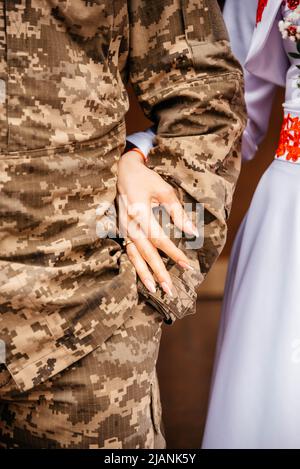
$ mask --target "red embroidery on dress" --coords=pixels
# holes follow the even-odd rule
[[[260,22],[261,22],[264,10],[267,5],[268,1],[269,0],[259,0],[257,10],[256,21],[256,25]]]
[[[299,117],[293,117],[289,114],[284,117],[282,128],[281,130],[279,143],[278,148],[276,154],[277,157],[285,156],[285,160],[296,162],[300,157],[300,121]]]
[[[300,2],[300,0],[287,0],[287,5],[289,9],[294,10],[299,6]]]

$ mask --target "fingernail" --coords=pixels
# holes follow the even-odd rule
[[[145,278],[144,283],[147,288],[151,293],[155,293],[156,291],[155,283],[150,279],[146,279]]]
[[[161,285],[162,288],[165,292],[166,293],[171,297],[173,297],[173,294],[170,287],[167,282],[162,282]]]
[[[195,225],[189,220],[185,222],[184,227],[185,231],[186,231],[192,234],[197,237],[199,237],[199,232]]]
[[[187,270],[191,270],[193,271],[195,270],[191,265],[184,261],[178,261],[177,263],[183,268]]]

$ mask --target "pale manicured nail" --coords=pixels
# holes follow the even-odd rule
[[[156,287],[154,282],[150,279],[146,279],[145,278],[144,283],[146,287],[151,293],[155,293],[156,291]]]
[[[178,261],[178,265],[179,265],[186,270],[190,270],[194,271],[195,270],[191,265],[184,261]]]
[[[165,293],[166,293],[171,297],[173,297],[173,294],[170,287],[167,282],[163,282],[162,281],[161,286]]]
[[[190,232],[188,233],[195,235],[193,236],[199,237],[199,232],[195,225],[189,220],[185,222],[184,227],[185,231]]]

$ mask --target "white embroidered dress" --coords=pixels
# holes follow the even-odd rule
[[[299,74],[296,43],[289,38],[283,39],[278,28],[279,21],[292,13],[288,5],[295,6],[295,2],[281,2],[269,0],[260,25],[254,35],[247,61],[247,90],[246,97],[249,115],[249,123],[244,138],[244,158],[251,157],[264,133],[268,122],[264,102],[271,99],[273,84],[280,84],[280,76],[286,77],[285,121],[277,156],[260,181],[247,214],[238,233],[232,253],[226,287],[208,415],[203,444],[203,448],[300,448],[300,212],[300,99]],[[273,72],[267,65],[273,61],[281,64],[281,69]],[[263,40],[263,45],[257,45],[260,33]],[[253,0],[247,0],[248,7],[253,6]],[[269,28],[269,40],[264,31]],[[285,57],[289,59],[285,69]],[[267,24],[272,15],[272,24]],[[237,3],[229,0],[228,4]],[[275,40],[270,39],[272,33]]]

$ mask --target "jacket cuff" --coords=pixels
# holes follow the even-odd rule
[[[195,283],[200,284],[203,279],[203,274],[192,274],[186,271],[182,272],[175,265],[168,270],[173,284],[172,295],[173,293],[173,298],[168,295],[158,286],[156,293],[150,293],[139,279],[138,282],[138,292],[144,297],[145,301],[153,306],[163,317],[166,324],[172,324],[177,319],[181,319],[185,316],[195,314],[196,310],[197,294],[195,288]],[[192,277],[196,275],[197,277],[196,281]]]

